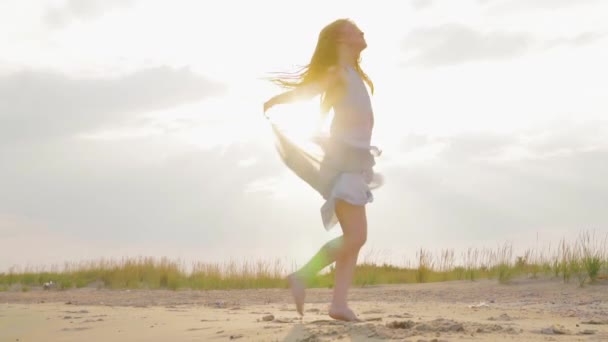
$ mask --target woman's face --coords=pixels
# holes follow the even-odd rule
[[[347,23],[343,25],[342,29],[340,42],[352,48],[356,52],[360,52],[366,48],[367,44],[364,37],[364,33],[355,25],[351,23]]]

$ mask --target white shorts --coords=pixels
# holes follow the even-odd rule
[[[340,199],[354,205],[362,206],[367,204],[373,202],[374,198],[371,190],[378,187],[382,184],[382,180],[381,175],[370,172],[364,172],[360,173],[343,173],[339,175],[334,184],[330,195],[321,208],[321,215],[325,229],[330,230],[339,222],[335,213],[335,203],[336,199]]]

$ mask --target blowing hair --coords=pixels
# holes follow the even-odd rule
[[[338,64],[338,39],[341,33],[341,29],[346,23],[355,24],[349,19],[338,19],[324,27],[321,31],[319,35],[316,47],[309,63],[295,71],[282,73],[278,76],[270,79],[272,82],[286,88],[294,89],[294,88],[319,81],[329,69],[329,68]],[[328,112],[332,105],[330,100],[336,96],[335,89],[321,95],[321,111],[324,115]],[[355,69],[368,86],[373,94],[374,90],[374,86],[372,81],[362,69],[360,65],[361,57],[359,56],[355,64]]]

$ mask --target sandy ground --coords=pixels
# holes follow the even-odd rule
[[[355,288],[350,291],[351,306],[365,322],[346,323],[330,320],[326,314],[331,293],[329,289],[308,289],[305,315],[301,320],[296,313],[287,289],[207,291],[124,290],[116,291],[91,288],[63,291],[44,291],[36,288],[28,292],[9,291],[0,293],[0,341],[223,341],[228,340],[251,341],[470,341],[608,341],[608,281],[579,288],[575,282],[564,284],[558,280],[520,279],[508,285],[499,285],[496,280],[464,281],[426,284],[411,284]]]

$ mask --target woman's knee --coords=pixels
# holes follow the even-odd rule
[[[347,245],[349,249],[353,250],[357,250],[361,248],[365,244],[367,240],[367,228],[365,222],[361,222],[357,225],[352,225],[344,230],[343,240],[345,245]]]
[[[339,200],[336,206],[336,212],[343,231],[344,242],[348,247],[350,249],[356,248],[357,249],[362,247],[366,243],[367,237],[367,221],[366,217],[365,206],[359,206],[351,204],[345,201]]]
[[[365,231],[361,231],[346,237],[345,235],[345,242],[349,247],[351,249],[355,249],[357,250],[361,248],[366,243],[367,239],[367,235]]]

